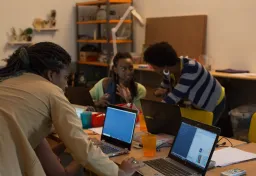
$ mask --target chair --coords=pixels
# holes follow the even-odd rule
[[[248,138],[250,142],[252,142],[256,143],[256,113],[254,113],[251,119],[249,130]]]
[[[206,111],[193,109],[185,108],[180,108],[181,113],[182,117],[183,117],[193,120],[209,125],[212,125],[213,121],[213,114],[212,112],[208,112]]]
[[[67,98],[70,102],[70,103],[83,106],[91,106],[95,105],[91,103],[93,103],[92,100],[87,99],[90,98],[89,95],[88,90],[89,92],[89,88],[83,87],[68,87],[65,92],[65,94]]]

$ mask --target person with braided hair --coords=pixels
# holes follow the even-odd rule
[[[75,161],[91,170],[99,175],[114,176],[132,175],[141,165],[136,163],[133,158],[123,161],[119,167],[113,162],[98,148],[94,146],[82,128],[81,122],[77,117],[75,110],[65,96],[63,91],[67,84],[68,71],[71,61],[71,57],[63,48],[56,44],[49,42],[43,42],[27,47],[23,47],[14,52],[7,61],[6,67],[0,69],[0,175],[17,176],[25,175],[28,176],[43,176],[47,174],[45,171],[54,164],[54,157],[49,157],[50,151],[46,147],[41,146],[44,141],[45,137],[49,135],[53,124],[57,133],[65,145],[70,150]],[[44,147],[44,151],[39,149]]]
[[[97,107],[104,107],[110,104],[133,103],[134,103],[137,108],[141,109],[140,99],[146,97],[146,90],[144,86],[134,81],[134,73],[132,57],[129,53],[124,52],[124,53],[118,52],[113,60],[112,77],[104,78],[97,83],[95,85],[90,91],[90,93]]]

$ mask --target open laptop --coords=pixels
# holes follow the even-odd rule
[[[140,169],[140,171],[143,175],[150,176],[167,176],[171,175],[178,176],[194,176],[205,175],[208,166],[215,148],[220,133],[220,129],[216,127],[210,126],[194,121],[184,118],[179,128],[177,136],[176,136],[171,149],[167,158],[162,158],[153,160],[145,161],[146,166]]]
[[[95,141],[95,139],[92,139],[92,140],[96,146],[97,144],[102,150],[102,151],[110,157],[112,157],[120,155],[129,153],[129,152],[131,148],[134,131],[136,122],[137,112],[136,110],[128,109],[111,105],[110,104],[107,108],[105,119],[100,142]]]
[[[182,118],[179,106],[167,104],[167,103],[158,102],[150,100],[142,99],[141,100],[142,109],[144,116],[145,120],[148,131],[153,134],[163,133],[171,135],[176,136],[178,129],[179,129]]]
[[[65,90],[65,94],[68,99],[70,102],[71,103],[77,105],[89,107],[87,106],[94,107],[94,108],[96,112],[101,112],[105,113],[106,109],[106,108],[95,107],[95,105],[90,93],[90,89],[85,87],[70,87]],[[81,109],[80,107],[80,109],[78,108],[79,112]]]
[[[90,106],[94,107],[94,103],[89,91],[90,91],[90,89],[85,87],[70,87],[65,90],[65,94],[68,99],[71,102],[69,103],[85,106]]]

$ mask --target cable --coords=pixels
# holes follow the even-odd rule
[[[221,137],[218,141],[216,145],[216,147],[229,147],[227,146],[226,146],[226,142],[224,142],[220,144],[218,143],[223,139],[225,139],[230,143],[231,147],[234,147],[232,143],[229,139],[225,137]]]
[[[156,147],[156,150],[159,151],[160,151],[161,148],[167,147],[171,147],[173,145],[169,142],[165,142]]]

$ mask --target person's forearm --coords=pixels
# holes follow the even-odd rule
[[[82,166],[75,161],[73,161],[65,168],[66,176],[72,176],[76,175],[81,167]]]
[[[119,169],[118,174],[118,176],[126,176],[125,172],[123,170]]]
[[[66,147],[65,147],[64,143],[61,143],[52,148],[52,150],[55,154],[56,155],[58,156],[65,151]]]

